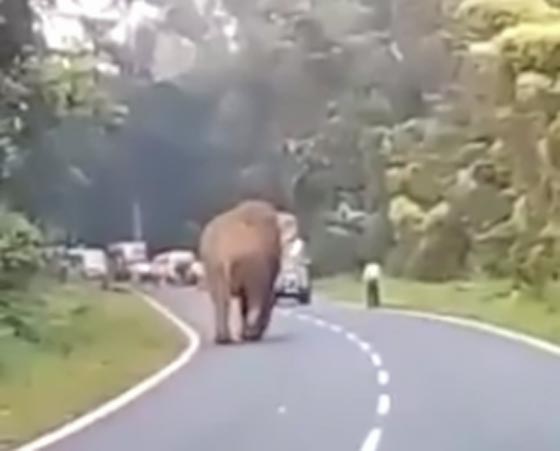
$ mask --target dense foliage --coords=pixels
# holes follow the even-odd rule
[[[35,227],[21,214],[0,209],[0,289],[12,289],[21,287],[39,268],[41,264],[41,254],[40,250],[41,240],[41,235],[38,229]]]
[[[177,30],[198,46],[190,71],[169,81],[145,83],[128,72],[114,83],[112,94],[126,99],[131,114],[115,128],[114,100],[101,89],[93,54],[65,56],[24,51],[22,45],[3,59],[1,71],[0,130],[0,195],[11,209],[22,211],[48,235],[74,236],[95,244],[129,236],[132,204],[140,201],[147,239],[157,248],[186,243],[193,246],[203,221],[243,192],[273,192],[297,212],[311,240],[313,257],[327,272],[347,269],[370,259],[384,260],[390,272],[408,277],[441,280],[480,273],[519,278],[522,284],[540,284],[546,271],[536,270],[552,259],[541,250],[556,230],[556,175],[553,162],[557,151],[554,115],[558,112],[559,10],[552,2],[525,0],[436,0],[429,2],[328,0],[303,8],[283,2],[223,2],[237,24],[234,53],[224,36],[217,32],[217,19],[202,16],[180,28],[183,13],[194,18],[198,13],[175,10],[159,24],[168,34]],[[543,116],[526,129],[518,124],[532,115]],[[527,167],[550,168],[546,176],[535,176]],[[512,130],[526,130],[518,140]],[[534,160],[521,149],[531,147]],[[434,258],[446,263],[432,265]]]
[[[560,19],[560,12],[554,8],[545,0],[463,0],[459,5],[456,11],[456,17],[471,34],[472,37],[477,38],[487,39],[509,28],[525,23],[529,23],[540,24],[554,21]]]
[[[69,121],[81,120],[88,128],[102,130],[111,118],[113,104],[100,88],[92,54],[63,55],[42,51],[35,45],[31,33],[32,16],[26,0],[0,2],[0,32],[3,50],[0,54],[0,333],[13,335],[29,340],[38,340],[45,325],[45,315],[48,308],[39,292],[28,291],[43,263],[42,249],[45,243],[44,238],[54,211],[76,187],[87,185],[89,181],[85,173],[87,165],[97,158],[79,145],[71,149],[53,143],[53,132]],[[56,225],[66,227],[64,213],[66,209],[62,206],[62,216]]]

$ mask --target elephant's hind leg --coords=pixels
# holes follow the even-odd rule
[[[228,281],[224,271],[212,271],[212,274],[209,274],[208,284],[214,307],[215,321],[215,328],[216,332],[215,337],[215,342],[218,344],[228,344],[232,342],[229,326],[230,292]]]
[[[256,341],[260,339],[262,335],[263,330],[259,327],[259,323],[258,319],[260,316],[260,309],[253,307],[248,312],[247,318],[243,326],[242,335],[242,339],[246,341]]]
[[[246,322],[242,334],[243,341],[257,341],[261,339],[270,321],[271,311],[269,303],[267,301],[267,293],[260,290],[251,292],[248,302],[248,313]]]
[[[215,342],[218,344],[228,344],[232,342],[231,335],[229,329],[229,299],[227,299],[226,302],[219,302],[215,303],[215,311],[216,331]]]

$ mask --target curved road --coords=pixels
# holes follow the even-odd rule
[[[503,451],[559,451],[560,444],[560,359],[492,335],[390,313],[354,311],[318,301],[315,306],[277,309],[265,341],[260,343],[228,347],[215,347],[209,342],[211,321],[209,303],[204,295],[188,290],[166,290],[157,293],[159,299],[201,332],[204,340],[201,351],[192,362],[161,385],[119,412],[49,448],[53,451],[220,451]]]

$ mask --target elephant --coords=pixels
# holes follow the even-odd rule
[[[229,316],[231,301],[234,297],[239,299],[242,323],[241,340],[246,341],[259,341],[267,328],[276,301],[274,286],[280,268],[281,254],[281,244],[280,231],[277,220],[277,211],[273,205],[261,200],[245,200],[230,209],[214,217],[205,227],[200,237],[199,252],[206,276],[206,285],[213,303],[215,319],[215,344],[227,344],[232,342],[229,326]]]

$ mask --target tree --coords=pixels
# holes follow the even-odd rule
[[[390,43],[379,29],[388,28],[388,23],[380,24],[379,20],[384,4],[365,6],[360,2],[340,2],[330,1],[314,3],[305,9],[296,3],[261,1],[251,5],[230,2],[226,4],[238,21],[236,37],[239,45],[234,73],[237,80],[252,80],[244,98],[252,96],[267,100],[258,113],[260,135],[249,147],[255,149],[255,160],[278,165],[278,160],[270,156],[283,146],[283,141],[290,138],[303,144],[295,147],[303,167],[289,169],[289,165],[282,165],[290,174],[286,178],[291,181],[280,185],[298,189],[284,195],[296,201],[292,208],[300,212],[308,233],[312,223],[320,222],[325,209],[331,208],[330,201],[340,189],[354,192],[363,208],[368,207],[366,215],[375,213],[382,219],[376,223],[388,228],[387,211],[388,198],[384,187],[383,160],[377,156],[379,148],[365,137],[373,127],[390,124],[402,117],[409,117],[424,111],[418,90],[412,84],[407,92],[404,76],[405,72],[389,48]],[[378,254],[369,243],[365,258]],[[387,232],[377,234],[377,239],[386,240]],[[248,121],[248,115],[239,117],[237,121]],[[323,193],[317,197],[312,192]],[[362,170],[368,165],[367,174]]]
[[[31,32],[33,13],[27,1],[10,0],[0,3],[0,13],[5,17],[0,28],[3,45],[0,55],[0,197],[12,207],[28,214],[36,221],[48,222],[55,217],[63,228],[70,224],[61,212],[73,210],[67,202],[69,196],[75,196],[74,204],[80,205],[80,197],[92,182],[91,177],[100,161],[108,155],[102,148],[105,131],[120,120],[122,113],[103,87],[97,64],[99,59],[89,50],[70,52],[54,51],[40,44],[40,39]]]

